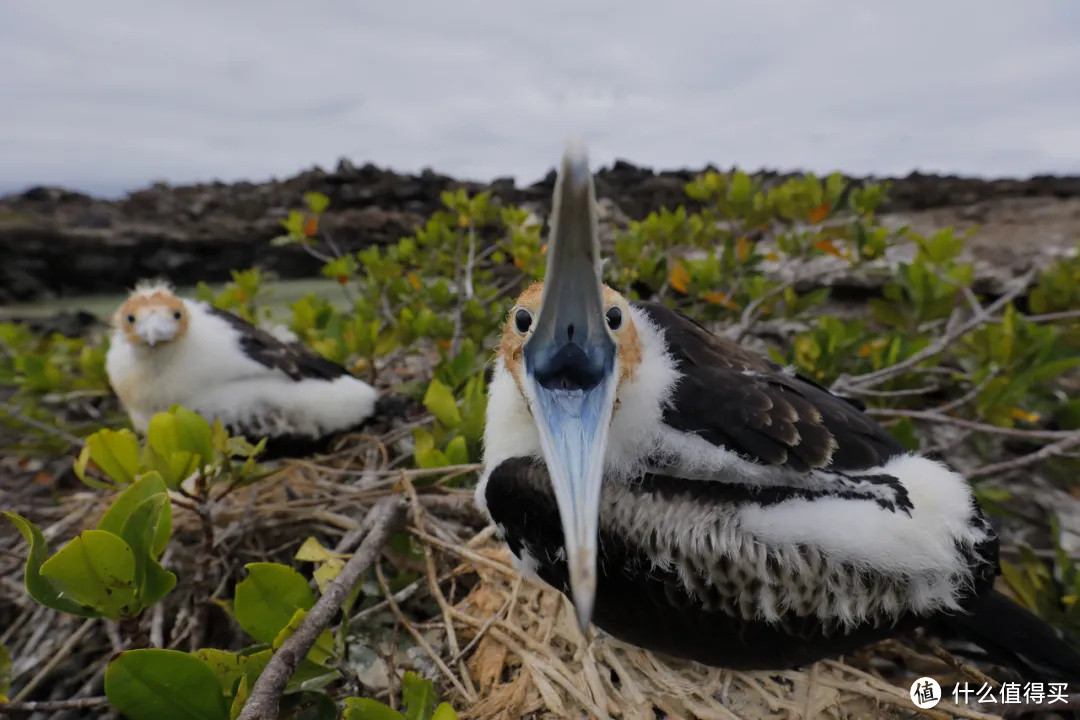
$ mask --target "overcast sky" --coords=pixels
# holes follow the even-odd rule
[[[1080,4],[1072,0],[911,0],[876,4],[853,0],[687,0],[683,2],[457,0],[449,3],[412,0],[292,1],[1,0],[0,5],[0,193],[47,182],[111,196],[161,178],[173,182],[284,177],[316,163],[330,169],[341,156],[407,171],[426,167],[475,180],[513,174],[522,185],[541,177],[555,162],[567,135],[584,136],[596,166],[620,157],[658,168],[715,165],[892,174],[918,169],[987,176],[1080,171]]]

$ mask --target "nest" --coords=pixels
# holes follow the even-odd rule
[[[376,502],[390,496],[404,497],[410,507],[404,530],[412,539],[411,554],[389,544],[364,580],[365,600],[351,618],[349,644],[378,661],[377,673],[349,654],[350,670],[339,693],[394,699],[401,672],[410,668],[432,679],[462,717],[483,720],[527,718],[734,719],[912,717],[916,712],[932,718],[985,718],[998,717],[944,701],[932,710],[916,710],[908,695],[914,678],[934,676],[945,689],[964,679],[978,687],[986,677],[937,650],[891,639],[846,659],[820,661],[808,669],[777,672],[735,672],[666,657],[628,645],[594,629],[583,636],[569,600],[542,582],[519,575],[507,550],[474,505],[472,492],[455,486],[477,466],[423,470],[394,470],[382,442],[375,441],[318,461],[293,461],[272,477],[232,493],[216,503],[212,514],[216,535],[212,550],[200,545],[201,519],[193,512],[174,510],[174,535],[165,563],[186,581],[150,612],[146,622],[149,644],[186,649],[189,644],[237,649],[251,642],[225,616],[197,619],[201,586],[215,602],[229,598],[246,561],[269,560],[299,565],[291,558],[301,543],[312,534],[339,552],[351,552],[367,532],[361,519]],[[54,510],[70,533],[93,525],[111,499],[99,493],[75,492]],[[71,625],[57,622],[37,646],[29,637],[18,643],[26,676],[34,673],[32,666],[69,639]],[[76,646],[63,645],[71,666],[96,664],[99,674],[109,656],[104,639],[93,634]],[[42,613],[23,597],[15,614],[27,628]],[[122,641],[112,637],[112,651],[122,648]],[[17,579],[11,576],[7,589],[15,590]]]
[[[563,595],[538,580],[525,579],[515,569],[508,551],[486,532],[458,545],[439,541],[417,528],[414,521],[412,532],[435,553],[453,558],[458,581],[476,580],[467,596],[449,608],[448,618],[459,643],[468,642],[464,665],[453,669],[454,677],[443,679],[458,690],[463,716],[480,720],[581,717],[650,720],[660,717],[711,720],[774,720],[797,718],[876,718],[911,717],[915,709],[908,695],[912,678],[903,687],[878,673],[839,661],[825,660],[804,671],[742,672],[711,668],[694,662],[665,657],[624,643],[598,630],[582,635],[571,604]],[[891,640],[879,649],[891,655],[921,661],[924,670],[937,667],[936,676],[943,685],[958,675],[945,659],[917,653]],[[925,714],[929,717],[991,718],[995,716],[945,702]]]

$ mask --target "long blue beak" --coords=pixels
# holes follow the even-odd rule
[[[617,371],[616,344],[607,327],[603,300],[594,185],[584,148],[572,146],[565,152],[555,188],[546,275],[539,315],[532,334],[523,347],[526,390],[560,513],[572,596],[582,630],[590,625],[596,589],[596,566],[599,505],[608,432],[614,405]]]

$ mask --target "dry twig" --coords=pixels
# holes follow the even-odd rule
[[[238,720],[273,720],[278,717],[280,698],[292,674],[314,644],[319,634],[326,628],[361,575],[376,559],[390,535],[403,518],[405,507],[399,498],[391,497],[380,502],[372,508],[363,522],[371,530],[357,550],[305,617],[299,628],[288,638],[274,655],[257,680]]]

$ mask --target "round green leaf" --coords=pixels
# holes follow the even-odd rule
[[[456,428],[461,422],[461,416],[452,393],[447,387],[436,379],[432,379],[423,401],[425,406],[445,427]]]
[[[105,677],[105,692],[111,704],[129,720],[228,720],[229,709],[217,678],[209,666],[198,658],[183,652],[159,649],[143,649],[123,652],[108,665]]]
[[[345,703],[344,720],[405,720],[403,714],[382,703],[370,698],[346,698]]]
[[[136,480],[114,500],[96,528],[117,535],[122,535],[126,523],[141,503],[155,495],[161,494],[166,497],[167,489],[164,481],[158,473],[153,472],[145,474]],[[171,533],[171,505],[166,501],[157,519],[150,554],[155,558],[160,557],[165,548]]]
[[[88,530],[77,536],[41,565],[41,575],[55,581],[80,603],[92,607],[111,619],[118,619],[137,608],[136,563],[133,551],[122,538],[102,530]]]
[[[269,644],[273,643],[279,632],[288,625],[297,609],[309,610],[315,602],[314,594],[303,576],[291,567],[275,563],[252,563],[245,566],[249,576],[237,585],[234,603],[234,610],[237,620],[243,629],[256,639]]]

